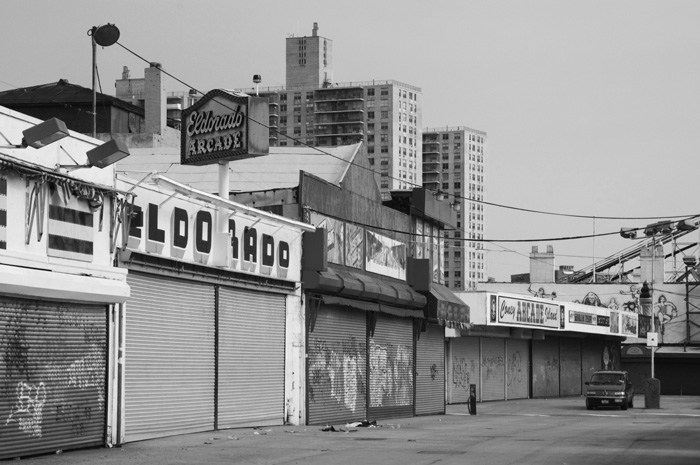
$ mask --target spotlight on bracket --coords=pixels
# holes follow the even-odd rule
[[[69,133],[65,123],[61,120],[57,118],[52,118],[23,131],[22,147],[32,147],[36,149],[41,148],[66,137],[70,134]]]
[[[121,140],[111,139],[111,140],[86,152],[88,163],[81,165],[59,165],[60,168],[64,168],[70,170],[95,167],[102,169],[113,164],[130,155],[128,148]]]

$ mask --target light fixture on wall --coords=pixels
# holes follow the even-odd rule
[[[57,118],[52,118],[48,120],[22,131],[23,137],[21,144],[6,146],[3,148],[24,148],[31,147],[37,149],[44,147],[52,143],[62,139],[69,135],[68,129],[63,121]]]
[[[437,201],[441,201],[447,199],[447,195],[444,193],[439,191],[435,191],[434,194],[435,197]]]
[[[452,209],[456,211],[457,212],[461,211],[461,203],[457,200],[455,199],[450,205]]]

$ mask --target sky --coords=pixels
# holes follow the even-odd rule
[[[188,85],[171,80],[169,90],[253,87],[252,74],[262,75],[261,87],[285,85],[285,38],[310,34],[315,21],[320,35],[333,41],[335,82],[394,80],[422,88],[424,128],[464,126],[488,133],[485,244],[488,275],[507,282],[512,274],[528,273],[531,247],[554,246],[556,266],[571,265],[578,270],[635,244],[617,235],[620,227],[642,227],[656,221],[700,214],[697,177],[700,173],[700,2],[672,0],[532,0],[444,0],[416,1],[355,0],[348,2],[305,0],[256,1],[220,0],[175,1],[153,0],[2,0],[0,38],[0,91],[64,80],[91,88],[92,52],[88,32],[93,26],[114,23],[122,33],[118,44],[96,50],[101,92],[114,95],[114,83],[127,65],[133,77],[142,77],[148,62],[161,62],[163,69]],[[559,239],[595,235],[580,239]]]

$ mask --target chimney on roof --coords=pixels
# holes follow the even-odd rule
[[[167,106],[166,89],[160,63],[150,63],[150,67],[145,69],[144,107],[145,111],[145,130],[146,134],[157,134],[162,135],[167,122]]]
[[[122,79],[129,79],[130,75],[130,71],[128,67],[127,66],[123,66]]]
[[[312,36],[314,37],[318,36],[318,23],[316,22],[313,23]]]

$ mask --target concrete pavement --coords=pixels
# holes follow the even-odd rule
[[[268,464],[302,464],[413,463],[561,463],[560,457],[571,459],[567,454],[584,455],[594,449],[587,442],[577,450],[561,452],[549,462],[543,454],[554,454],[559,443],[576,444],[577,439],[589,437],[601,428],[611,428],[611,433],[599,432],[603,436],[591,442],[597,444],[624,428],[627,435],[636,434],[628,442],[637,444],[651,435],[658,438],[659,432],[649,433],[648,428],[686,428],[687,424],[700,424],[700,397],[661,396],[661,409],[645,409],[643,396],[636,396],[635,408],[625,411],[606,409],[587,411],[583,397],[517,400],[478,403],[476,416],[469,415],[466,404],[447,406],[447,414],[378,421],[376,427],[349,428],[342,424],[333,424],[337,432],[323,432],[324,426],[281,426],[262,428],[243,428],[200,433],[129,443],[121,447],[72,451],[22,459],[38,465],[51,464],[178,464],[211,463]],[[673,463],[700,463],[700,437],[692,437],[693,441]],[[566,430],[576,424],[588,424],[586,432]],[[526,446],[539,448],[527,453],[537,458],[527,458],[522,455]],[[644,463],[649,454],[635,457],[636,463]],[[614,453],[630,454],[624,446]],[[567,460],[567,463],[596,463],[585,461]],[[637,433],[632,428],[637,426],[644,429]],[[464,461],[466,456],[473,457],[473,462]],[[545,448],[542,441],[552,441]]]

